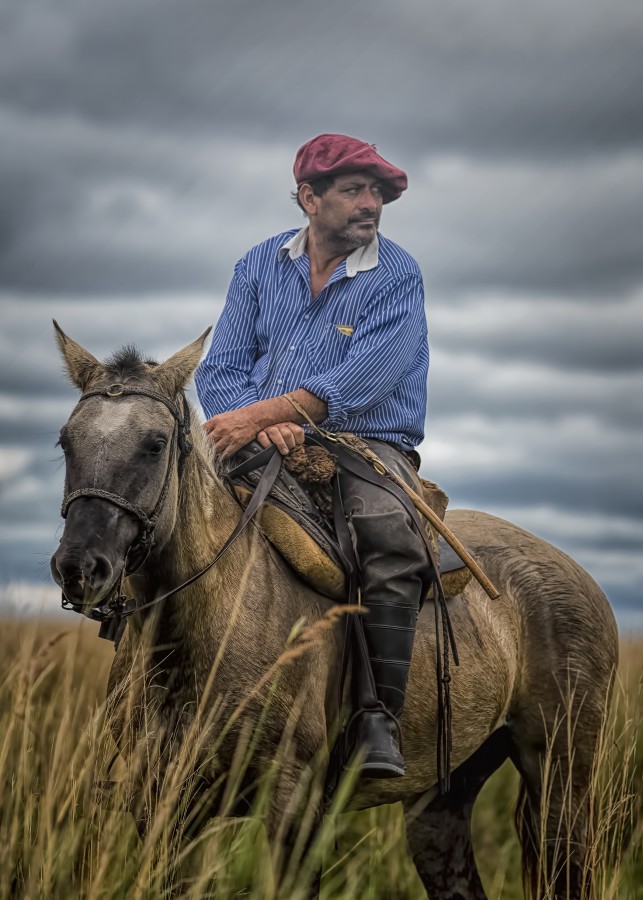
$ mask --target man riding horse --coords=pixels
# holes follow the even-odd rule
[[[220,454],[228,458],[256,438],[264,448],[274,444],[283,455],[304,442],[304,416],[297,413],[287,394],[315,421],[330,431],[351,432],[364,440],[386,465],[420,493],[416,445],[422,440],[425,414],[428,349],[422,277],[415,259],[377,231],[383,204],[397,200],[407,186],[407,174],[382,158],[374,146],[349,136],[323,133],[300,147],[295,160],[296,200],[309,222],[303,229],[283,232],[250,249],[238,263],[210,348],[196,374],[197,391],[207,418],[205,428]],[[419,608],[431,577],[431,565],[425,545],[407,509],[391,493],[340,468],[340,488],[359,566],[366,638],[377,690],[378,706],[360,712],[355,741],[363,748],[362,777],[404,776],[404,761],[400,750],[398,719],[402,712]]]

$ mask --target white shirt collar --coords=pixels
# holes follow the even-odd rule
[[[379,242],[377,235],[370,243],[353,251],[346,259],[346,273],[348,277],[354,277],[358,272],[371,270],[378,265]],[[308,226],[304,226],[299,232],[282,245],[279,250],[280,258],[287,252],[292,261],[305,253],[308,233]]]

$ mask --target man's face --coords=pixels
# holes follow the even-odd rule
[[[315,229],[324,242],[334,246],[339,250],[349,251],[368,244],[374,239],[379,223],[383,201],[380,181],[370,174],[359,172],[358,173],[336,176],[334,183],[322,197],[312,195],[312,206],[308,213],[311,227]]]

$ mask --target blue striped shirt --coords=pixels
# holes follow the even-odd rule
[[[303,387],[328,403],[328,416],[321,426],[332,431],[345,431],[415,447],[423,438],[426,401],[426,382],[429,358],[422,278],[418,265],[408,253],[381,235],[366,248],[359,248],[338,266],[321,292],[312,300],[308,257],[305,251],[306,232],[293,230],[277,235],[251,249],[236,265],[223,311],[218,321],[209,350],[196,372],[196,389],[207,418]]]

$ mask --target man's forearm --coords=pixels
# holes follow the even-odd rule
[[[300,426],[307,420],[297,412],[285,396],[279,396],[274,398],[255,402],[244,407],[215,415],[204,423],[204,429],[222,456],[229,456],[257,437],[264,447],[273,441],[283,454],[304,441],[304,433]],[[327,404],[306,389],[299,389],[291,394],[313,421],[319,422],[327,418]]]
[[[259,430],[278,423],[291,421],[300,424],[306,424],[306,419],[298,413],[285,396],[280,396],[260,401],[245,408],[260,427]],[[299,389],[290,393],[297,402],[308,414],[314,422],[321,422],[328,416],[327,403],[305,389]]]

